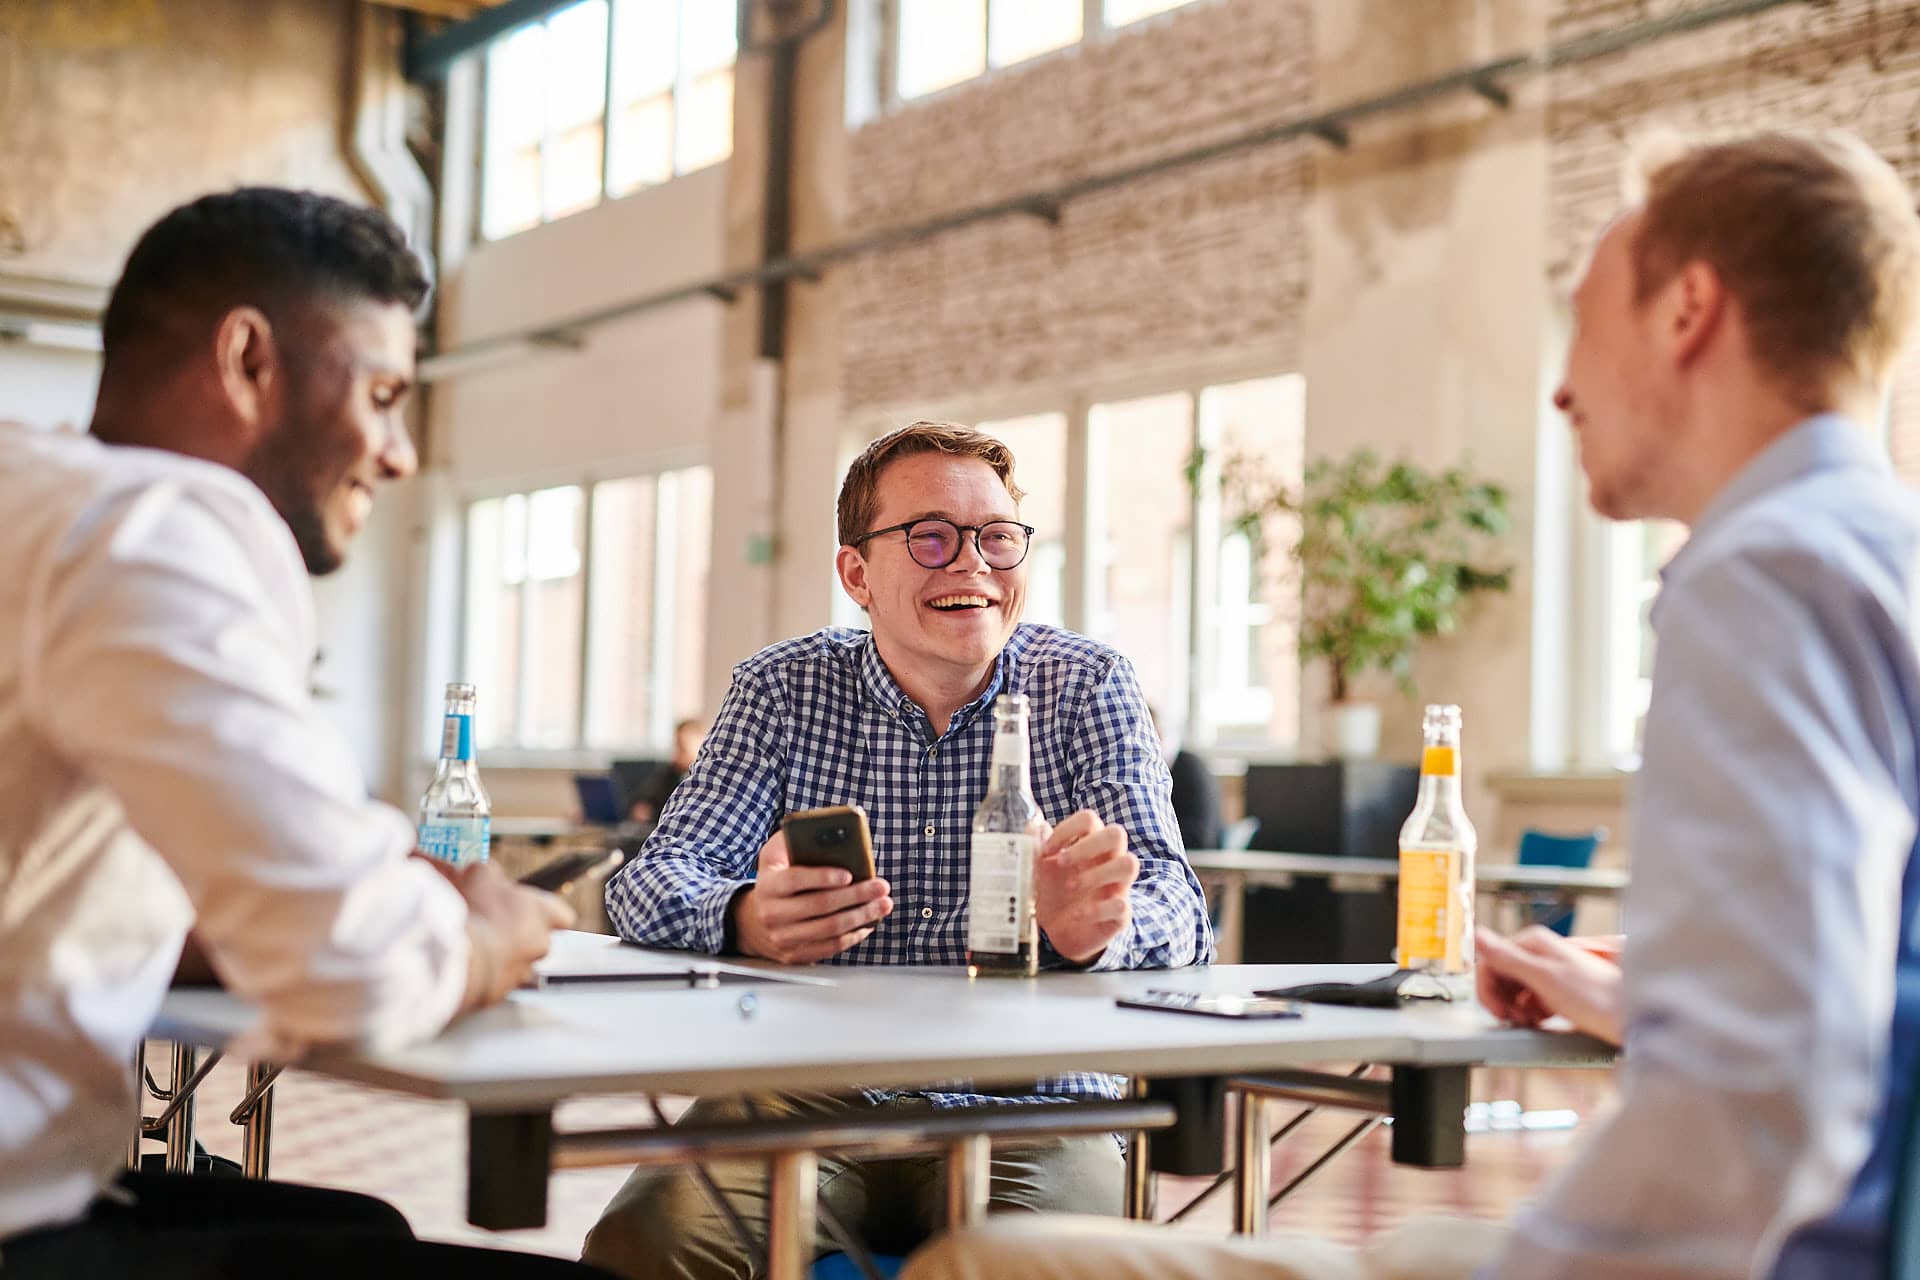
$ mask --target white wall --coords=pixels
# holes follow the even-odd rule
[[[63,427],[84,430],[90,421],[99,375],[99,357],[92,353],[0,342],[0,421],[16,422],[44,429]]]

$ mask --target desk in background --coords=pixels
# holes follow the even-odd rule
[[[1201,880],[1219,887],[1218,956],[1223,964],[1236,963],[1244,952],[1245,894],[1249,886],[1287,888],[1301,878],[1325,880],[1335,892],[1376,893],[1398,880],[1398,859],[1351,858],[1311,854],[1258,851],[1189,850],[1188,860]],[[1618,899],[1631,881],[1625,870],[1477,863],[1476,880],[1479,892],[1496,896],[1544,891]]]

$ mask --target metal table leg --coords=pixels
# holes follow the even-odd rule
[[[1130,1133],[1125,1160],[1126,1189],[1124,1210],[1125,1218],[1138,1221],[1151,1221],[1154,1215],[1154,1180],[1151,1165],[1148,1132],[1136,1130]],[[1129,1097],[1144,1102],[1148,1096],[1148,1079],[1137,1075],[1130,1078]]]
[[[230,1116],[230,1121],[243,1126],[243,1172],[248,1178],[268,1179],[274,1084],[282,1069],[278,1066],[255,1062],[248,1066],[246,1094]]]
[[[1269,1127],[1265,1099],[1243,1091],[1239,1097],[1237,1125],[1234,1230],[1237,1235],[1259,1236],[1266,1235],[1270,1169]]]
[[[817,1185],[817,1155],[812,1149],[777,1153],[771,1158],[768,1254],[768,1280],[805,1280],[812,1263]]]
[[[168,1173],[191,1174],[194,1169],[194,1136],[195,1102],[193,1094],[199,1082],[194,1078],[197,1054],[193,1046],[176,1044],[173,1051],[173,1084],[174,1096],[165,1130],[166,1150],[165,1168]]]
[[[991,1191],[991,1143],[988,1135],[980,1134],[964,1138],[949,1145],[946,1152],[947,1194],[947,1225],[950,1230],[977,1224],[985,1219]]]

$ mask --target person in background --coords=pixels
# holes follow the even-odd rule
[[[743,954],[791,964],[959,964],[965,961],[972,817],[987,789],[996,697],[1021,692],[1032,702],[1031,773],[1036,803],[1054,826],[1036,864],[1036,911],[1045,966],[1114,969],[1186,965],[1211,959],[1212,941],[1199,886],[1181,854],[1165,768],[1131,664],[1111,648],[1051,627],[1022,623],[1031,528],[1019,522],[1013,455],[1002,442],[957,424],[918,422],[873,442],[850,467],[839,495],[839,583],[870,618],[871,632],[834,628],[772,646],[740,664],[704,749],[647,843],[608,885],[608,914],[624,937],[646,945]],[[688,1172],[638,1169],[588,1236],[584,1257],[628,1276],[679,1280],[748,1276],[754,1257]],[[930,1156],[896,1160],[822,1158],[818,1196],[846,1227],[885,1252],[905,1252],[936,1227],[944,1212],[942,1160]],[[991,1202],[995,1211],[1057,1209],[1114,1214],[1122,1209],[1122,1151],[1110,1135],[998,1146],[993,1152]],[[1007,1100],[958,1083],[926,1091],[862,1090],[697,1102],[689,1117],[906,1115]],[[864,805],[871,819],[878,876],[853,884],[845,870],[791,865],[779,820],[793,811],[847,803]],[[764,1162],[726,1160],[707,1167],[757,1245],[766,1238],[767,1192]],[[1106,1075],[1074,1074],[1034,1083],[1027,1101],[1120,1097],[1121,1081]]]
[[[1170,730],[1170,724],[1155,707],[1149,708],[1170,771],[1172,801],[1185,850],[1210,850],[1220,848],[1223,837],[1222,806],[1218,782],[1204,759],[1185,748]]]
[[[91,436],[0,427],[0,873],[0,1273],[8,1278],[334,1276],[398,1268],[476,1276],[581,1275],[573,1264],[416,1242],[399,1212],[368,1197],[262,1181],[122,1172],[138,1113],[133,1053],[158,1011],[191,929],[212,975],[259,1009],[276,1055],[321,1043],[393,1044],[432,1036],[460,1013],[503,1000],[571,917],[558,899],[513,885],[487,864],[452,873],[413,856],[413,823],[368,795],[347,743],[308,693],[317,627],[308,576],[338,569],[381,484],[411,475],[417,462],[400,413],[413,379],[416,310],[428,289],[419,264],[385,216],[319,195],[258,187],[203,198],[170,213],[141,237],[112,292],[102,324],[103,364]]]
[[[631,819],[642,822],[656,820],[664,811],[671,795],[692,768],[707,733],[706,722],[698,718],[687,718],[680,721],[674,726],[672,756],[649,776],[640,795],[631,806]]]
[[[1617,1107],[1507,1231],[1488,1224],[1416,1224],[1388,1234],[1360,1260],[1315,1241],[1207,1243],[1085,1225],[991,1228],[947,1238],[908,1269],[912,1280],[1352,1277],[1477,1275],[1497,1280],[1866,1280],[1887,1275],[1896,1191],[1920,1073],[1920,879],[1913,854],[1920,825],[1920,500],[1892,473],[1875,428],[1920,303],[1920,219],[1900,175],[1850,135],[1765,133],[1677,149],[1646,167],[1646,195],[1605,231],[1574,297],[1574,335],[1556,402],[1574,428],[1594,509],[1613,520],[1668,518],[1689,526],[1690,539],[1665,568],[1653,618],[1658,647],[1635,799],[1630,931],[1618,960],[1536,926],[1511,939],[1479,937],[1479,995],[1491,1012],[1527,1026],[1555,1016],[1624,1050]]]

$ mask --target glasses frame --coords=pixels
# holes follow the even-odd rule
[[[971,531],[976,553],[989,568],[998,572],[1008,572],[1023,564],[1032,547],[1035,527],[1015,520],[993,520],[981,525],[965,525],[940,517],[924,517],[918,519],[871,531],[856,538],[851,545],[857,548],[873,538],[893,532],[908,533],[915,526],[931,523],[943,524],[957,531],[953,554],[939,564],[927,564],[914,554],[911,537],[906,538],[906,545],[910,558],[923,568],[934,569],[946,568],[959,558],[966,541],[965,535]],[[988,561],[980,545],[980,537],[985,527],[1002,524],[1012,525],[1024,531],[1026,540],[1018,560],[1003,568]]]

